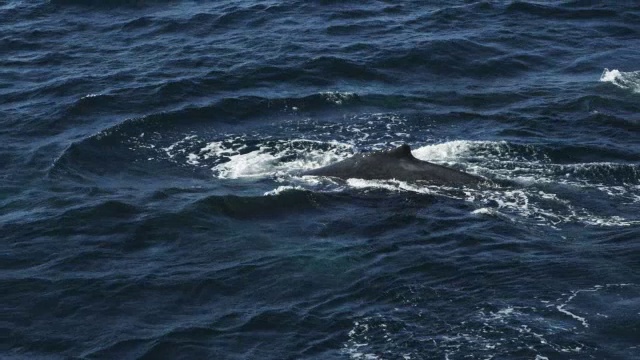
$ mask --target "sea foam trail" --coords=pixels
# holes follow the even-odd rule
[[[296,175],[303,171],[328,165],[352,156],[357,145],[337,141],[325,142],[310,139],[258,140],[241,136],[208,142],[190,135],[170,146],[162,149],[168,159],[186,165],[210,170],[215,179],[224,180],[270,178],[276,182],[276,188],[259,190],[261,195],[276,196],[289,190],[306,190],[326,192],[343,191],[347,188],[365,192],[371,189],[442,196],[469,202],[479,207],[473,213],[480,216],[495,216],[515,221],[519,218],[525,218],[539,225],[555,228],[560,224],[575,223],[592,226],[632,226],[640,223],[636,217],[627,218],[599,211],[597,206],[577,205],[573,191],[588,192],[596,205],[601,200],[615,201],[624,206],[632,206],[640,200],[637,187],[638,171],[635,166],[628,164],[597,163],[559,164],[551,162],[541,146],[498,141],[457,140],[414,147],[412,152],[416,158],[457,168],[495,180],[506,180],[519,185],[514,187],[486,186],[479,188],[459,188],[402,182],[393,179],[383,180],[349,179],[345,182],[336,182],[329,179]],[[614,182],[600,183],[603,172],[614,178]]]
[[[600,82],[606,82],[611,83],[623,89],[629,90],[635,93],[640,93],[640,71],[626,72],[622,72],[616,69],[610,70],[605,68],[600,78]]]

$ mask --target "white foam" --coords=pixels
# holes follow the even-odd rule
[[[369,322],[372,318],[365,318],[361,321],[355,321],[354,326],[348,333],[349,340],[343,345],[343,352],[348,355],[350,359],[359,360],[367,360],[382,359],[376,353],[366,351],[369,346],[369,338],[367,335],[372,327],[382,331],[384,341],[391,341],[392,335],[387,328],[387,325],[383,323],[374,325],[370,328]],[[404,359],[411,359],[410,354],[403,354]]]
[[[292,190],[305,190],[303,187],[299,186],[280,186],[275,189],[264,193],[264,196],[276,196],[284,192]]]
[[[621,74],[619,70],[615,69],[610,71],[606,68],[605,68],[601,76],[600,81],[603,82],[613,82],[618,78],[622,75]]]
[[[218,178],[234,179],[246,177],[264,177],[269,175],[274,172],[277,162],[277,158],[270,154],[258,150],[246,154],[229,156],[229,161],[223,164],[215,166],[212,170],[217,171]]]
[[[353,179],[347,179],[347,183],[350,187],[358,189],[364,189],[368,188],[375,189],[382,189],[395,192],[412,192],[426,194],[433,194],[436,187],[424,186],[417,185],[393,179],[391,180],[368,180],[351,178]]]
[[[161,148],[170,159],[174,158],[179,154],[185,154],[187,150],[181,146],[188,144],[194,139],[198,137],[195,135],[187,135],[182,139],[170,145],[171,146]],[[195,162],[198,160],[197,157],[188,158],[187,162],[191,161],[192,166],[196,164]],[[140,136],[141,139],[144,135],[144,133],[143,132]]]
[[[626,72],[622,72],[616,69],[612,70],[605,68],[600,78],[600,82],[606,82],[611,83],[621,88],[633,91],[635,93],[640,93],[640,71]]]
[[[264,177],[273,175],[293,173],[303,170],[325,166],[331,163],[341,160],[352,154],[344,150],[351,149],[349,145],[344,144],[330,151],[324,151],[311,149],[307,151],[295,151],[284,145],[281,149],[275,149],[263,146],[256,150],[242,154],[238,153],[229,156],[229,161],[212,168],[219,178],[230,179],[234,179],[248,177]],[[280,161],[288,155],[294,155],[295,159],[286,161]],[[211,147],[210,143],[207,147]]]
[[[216,141],[208,143],[195,152],[187,152],[186,148],[195,137],[190,136],[162,149],[170,159],[174,159],[177,155],[184,155],[186,163],[190,165],[200,165],[206,162],[214,164],[211,168],[215,176],[222,179],[234,179],[254,177],[267,177],[297,172],[304,170],[325,166],[331,163],[344,159],[352,154],[352,145],[335,142],[331,143],[329,150],[322,150],[313,145],[322,144],[316,141],[301,139],[265,143],[256,147],[254,151],[246,151],[247,145],[239,145],[223,141]]]
[[[438,326],[439,316],[426,316],[423,322],[422,311],[430,311],[436,314],[442,313],[437,304],[434,309],[432,300],[435,289],[426,285],[414,284],[396,294],[399,301],[394,308],[374,315],[360,318],[354,321],[343,347],[343,352],[353,359],[364,359],[377,356],[387,358],[382,354],[401,354],[415,358],[431,358],[415,351],[432,349],[446,358],[498,358],[515,349],[530,349],[535,355],[535,359],[540,360],[571,354],[576,358],[588,358],[593,348],[576,340],[594,334],[588,322],[592,319],[604,320],[609,312],[618,316],[634,316],[637,312],[634,303],[626,300],[635,299],[636,291],[625,293],[624,288],[640,286],[632,283],[598,285],[569,291],[555,300],[525,301],[526,305],[500,303],[498,307],[491,303],[480,302],[478,308],[456,322],[443,319],[447,326]],[[604,301],[612,295],[622,301],[613,308]],[[447,287],[442,287],[439,297],[447,298]],[[556,311],[568,318],[559,320]],[[593,310],[594,304],[599,304],[599,312]],[[419,339],[419,343],[413,343],[407,339]],[[581,305],[585,306],[591,310],[582,309]]]
[[[218,141],[209,143],[205,146],[200,149],[198,155],[203,157],[205,160],[215,156],[220,156],[231,155],[242,149],[233,150],[233,149],[226,148],[223,146],[223,142]]]
[[[356,97],[357,96],[355,93],[351,92],[339,92],[335,91],[333,92],[325,92],[321,93],[325,98],[327,101],[335,103],[337,105],[341,105],[346,101],[350,100]]]
[[[565,304],[561,305],[556,306],[556,309],[561,312],[581,322],[584,327],[588,328],[589,324],[587,323],[586,318],[579,316],[565,309]]]
[[[595,293],[607,289],[612,289],[633,286],[638,286],[637,284],[627,283],[623,283],[621,284],[615,284],[595,285],[590,288],[582,289],[571,291],[569,295],[564,299],[558,299],[559,304],[555,305],[555,308],[560,312],[576,320],[581,323],[584,328],[589,328],[589,324],[587,320],[586,316],[582,316],[578,315],[574,312],[567,310],[566,308],[574,299],[582,294],[587,293]],[[601,317],[609,317],[605,314],[597,313],[594,315]],[[545,305],[548,307],[553,305]]]
[[[189,153],[187,156],[187,163],[191,165],[198,165],[199,163],[198,159],[198,155],[197,155],[193,153]]]
[[[495,143],[497,142],[482,141],[454,140],[456,141],[453,141],[420,147],[412,150],[412,153],[416,158],[427,161],[447,161],[458,160],[472,152],[473,148],[479,146],[483,147],[490,146],[494,146],[497,144],[506,144],[506,142]]]
[[[465,189],[465,200],[478,204],[495,204],[489,208],[485,206],[475,211],[476,214],[506,216],[510,213],[533,219],[542,225],[554,228],[560,223],[577,222],[593,226],[628,226],[640,224],[640,220],[628,219],[618,216],[600,216],[569,201],[561,198],[556,194],[543,191],[531,191],[530,186],[537,184],[553,184],[562,183],[570,186],[587,190],[596,189],[605,193],[616,201],[630,204],[640,202],[640,186],[632,185],[616,186],[586,183],[579,178],[580,173],[603,170],[616,171],[624,164],[607,163],[551,164],[546,156],[530,145],[520,145],[516,148],[507,142],[475,141],[458,140],[421,147],[412,151],[417,158],[428,161],[460,164],[473,159],[473,164],[466,164],[466,171],[490,175],[490,177],[506,179],[518,182],[524,187],[517,189],[492,188],[486,189]],[[523,152],[529,154],[534,159],[522,157]],[[568,176],[559,178],[563,172]]]

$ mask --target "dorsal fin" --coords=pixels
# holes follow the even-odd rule
[[[398,147],[394,149],[387,151],[387,154],[394,157],[399,158],[413,158],[412,153],[411,155],[411,150],[410,146],[406,144],[403,144]]]

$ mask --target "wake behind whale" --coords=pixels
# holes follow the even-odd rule
[[[323,167],[303,172],[302,175],[324,176],[335,177],[343,179],[356,178],[368,180],[376,180],[393,179],[403,181],[424,181],[439,185],[460,186],[473,186],[485,181],[484,178],[444,166],[417,159],[412,154],[409,145],[404,144],[396,148],[390,150],[359,154],[342,161]]]

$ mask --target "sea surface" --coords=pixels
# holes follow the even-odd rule
[[[640,3],[636,1],[400,1],[262,0],[180,1],[158,0],[0,0],[0,359],[530,359],[640,359]],[[411,145],[415,157],[489,178],[480,187],[447,187],[428,183],[301,176],[302,172],[362,153],[405,144]]]

